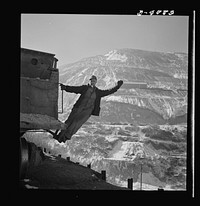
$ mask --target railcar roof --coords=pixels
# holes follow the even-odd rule
[[[21,48],[21,52],[32,53],[36,53],[40,54],[45,55],[55,56],[55,54],[44,52],[36,50],[29,49],[25,48]]]

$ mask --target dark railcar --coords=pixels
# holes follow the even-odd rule
[[[31,150],[36,149],[22,137],[26,131],[27,132],[39,130],[51,132],[57,130],[64,128],[64,124],[58,120],[58,94],[59,76],[59,72],[57,68],[57,60],[54,54],[33,50],[21,48],[20,83],[20,177],[24,176],[29,162],[31,158],[34,159],[29,155],[35,153]]]

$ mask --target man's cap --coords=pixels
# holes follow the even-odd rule
[[[95,79],[97,80],[97,77],[94,75],[92,75],[90,79],[90,80]]]

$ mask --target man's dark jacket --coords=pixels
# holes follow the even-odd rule
[[[95,86],[96,97],[95,101],[94,110],[92,111],[92,115],[97,116],[99,116],[100,112],[100,106],[101,98],[105,96],[109,95],[115,92],[120,88],[123,83],[123,81],[119,81],[121,82],[117,84],[118,85],[110,89],[106,90],[101,90],[96,87]],[[74,108],[76,108],[80,106],[82,100],[84,97],[84,95],[89,87],[90,87],[89,83],[88,85],[76,86],[71,86],[65,85],[65,86],[64,90],[68,92],[79,94],[81,94],[79,98],[74,105]]]

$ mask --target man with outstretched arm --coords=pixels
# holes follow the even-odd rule
[[[65,90],[67,92],[79,94],[81,94],[79,98],[74,105],[70,114],[68,118],[65,122],[66,126],[66,130],[61,130],[59,134],[55,137],[59,142],[65,142],[66,140],[70,140],[72,136],[76,133],[81,126],[88,120],[91,115],[98,116],[99,116],[100,112],[100,106],[101,98],[108,95],[112,94],[115,92],[122,86],[123,82],[122,80],[118,81],[116,86],[112,88],[107,90],[103,90],[99,89],[95,86],[97,82],[97,77],[93,75],[90,79],[91,83],[87,85],[77,86],[70,86],[61,84],[61,90]]]

